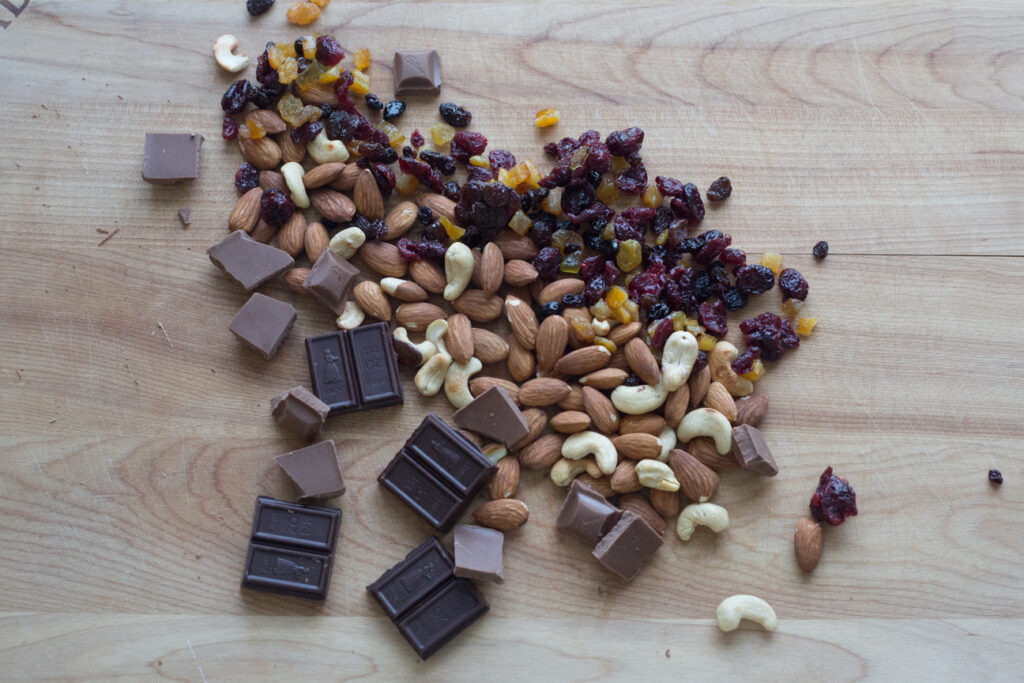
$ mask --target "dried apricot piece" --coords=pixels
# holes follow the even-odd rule
[[[548,108],[538,111],[535,115],[535,125],[539,128],[543,128],[551,126],[558,122],[559,118],[559,111],[554,108]]]
[[[353,69],[351,73],[353,77],[353,81],[349,88],[350,91],[359,95],[364,95],[368,93],[370,88],[370,80],[367,74],[357,69]]]
[[[817,318],[799,318],[797,322],[796,329],[797,334],[802,337],[806,337],[810,335],[817,322]]]
[[[354,66],[356,69],[363,70],[367,69],[371,64],[370,49],[363,47],[355,50],[353,54]]]
[[[245,123],[248,129],[250,136],[250,138],[255,140],[265,137],[266,131],[263,125],[252,119],[247,119]]]

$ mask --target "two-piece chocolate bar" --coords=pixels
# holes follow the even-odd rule
[[[470,581],[455,577],[452,557],[436,539],[431,537],[385,573],[367,589],[421,658],[425,660],[434,654],[490,609],[485,599]]]
[[[387,323],[376,323],[349,330],[342,330],[306,339],[307,360],[314,394],[330,408],[329,416],[403,403],[403,390],[389,328]]]

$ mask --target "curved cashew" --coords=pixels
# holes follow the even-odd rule
[[[445,381],[452,359],[448,353],[442,338],[447,329],[447,322],[439,319],[432,322],[426,330],[426,339],[435,345],[436,352],[419,370],[415,376],[414,383],[419,393],[424,396],[434,396],[439,392]]]
[[[506,447],[502,444],[496,442],[492,442],[482,447],[481,450],[484,456],[496,464],[500,460],[507,455],[508,452]]]
[[[341,315],[337,318],[336,323],[339,329],[349,330],[358,327],[364,320],[365,314],[355,301],[351,300],[346,302]]]
[[[305,171],[301,164],[294,162],[288,162],[281,166],[280,171],[284,178],[292,199],[295,205],[300,208],[309,208],[310,202],[303,181],[303,176]]]
[[[733,397],[741,397],[749,395],[753,392],[753,383],[749,380],[740,376],[732,369],[731,364],[738,354],[736,347],[727,341],[718,341],[708,354],[708,365],[712,380],[722,383]]]
[[[614,406],[623,413],[634,415],[646,414],[653,411],[662,405],[668,397],[669,392],[664,389],[664,380],[657,385],[645,385],[631,386],[621,385],[615,388],[611,395],[611,400]]]
[[[326,130],[322,130],[312,141],[307,144],[307,150],[311,157],[319,164],[334,162],[346,162],[349,158],[349,151],[341,140],[332,140],[327,137]]]
[[[697,526],[706,526],[714,532],[719,533],[729,526],[729,518],[727,510],[719,505],[705,502],[687,505],[681,512],[677,521],[676,530],[678,537],[684,541],[689,541]]]
[[[342,230],[332,237],[327,247],[337,255],[346,260],[350,259],[364,243],[366,238],[364,233],[359,227],[352,227]]]
[[[461,242],[456,242],[449,246],[445,254],[445,272],[447,283],[443,293],[443,298],[448,301],[455,301],[465,290],[470,282],[475,265],[475,261],[471,249]]]
[[[733,631],[737,629],[741,620],[746,619],[759,624],[767,631],[774,632],[777,627],[777,617],[772,607],[764,600],[756,596],[744,594],[738,594],[727,598],[718,605],[716,613],[719,628],[724,632]]]
[[[558,486],[569,486],[574,479],[583,473],[587,473],[598,479],[602,474],[595,462],[593,458],[587,457],[577,460],[568,459],[563,457],[553,465],[550,474],[551,481]]]
[[[611,323],[607,320],[602,320],[594,319],[591,323],[595,336],[605,337],[611,331]]]
[[[561,452],[562,456],[571,460],[577,460],[593,453],[600,472],[604,474],[613,474],[618,463],[618,454],[612,441],[604,435],[594,431],[587,430],[570,435],[562,444]]]
[[[666,464],[654,459],[645,459],[635,463],[635,471],[641,485],[650,488],[670,492],[679,491],[680,484],[671,468]]]
[[[444,338],[448,329],[448,322],[444,319],[438,319],[431,322],[427,327],[425,331],[425,336],[426,340],[434,344],[437,353],[443,353],[448,354],[447,348],[444,342]]]
[[[217,38],[213,44],[213,52],[215,59],[220,66],[226,70],[233,73],[241,71],[246,68],[249,62],[249,58],[243,54],[233,54],[234,49],[238,46],[238,40],[235,36],[228,34],[224,34]]]
[[[481,370],[483,366],[479,359],[472,357],[467,363],[452,363],[449,368],[444,383],[444,391],[449,400],[455,408],[462,408],[473,401],[474,397],[469,389],[468,384],[470,377]]]
[[[412,342],[409,337],[406,328],[399,326],[393,332],[393,336],[402,343],[406,344],[417,352],[420,358],[418,363],[414,364],[418,366],[421,365],[430,359],[437,351],[436,346],[427,339],[417,344]]]
[[[686,414],[677,429],[678,439],[683,442],[688,442],[697,436],[707,436],[714,439],[717,451],[723,455],[730,452],[732,444],[732,427],[728,419],[718,411],[710,408],[700,408]]]
[[[657,459],[662,462],[667,462],[671,450],[674,449],[677,443],[677,436],[674,430],[671,426],[666,426],[662,431],[659,436],[662,446],[661,451]]]
[[[688,379],[699,350],[696,338],[690,333],[686,331],[676,331],[669,337],[664,346],[662,354],[662,362],[663,384],[666,390],[671,393],[682,387]]]

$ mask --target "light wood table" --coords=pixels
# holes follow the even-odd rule
[[[649,171],[707,184],[725,173],[736,192],[702,226],[727,231],[750,255],[779,250],[812,284],[806,312],[821,319],[813,335],[760,382],[772,405],[764,430],[782,468],[774,480],[727,472],[716,500],[728,508],[733,523],[720,537],[701,531],[687,544],[672,536],[635,583],[624,585],[602,571],[582,545],[558,534],[552,525],[563,492],[532,472],[520,488],[532,520],[506,540],[506,584],[484,587],[492,612],[432,660],[421,664],[363,589],[425,537],[429,530],[373,480],[427,410],[450,416],[445,398],[420,399],[406,374],[406,405],[334,419],[324,433],[339,445],[348,486],[331,596],[323,606],[238,589],[254,497],[295,495],[270,457],[299,444],[278,431],[267,410],[270,396],[307,380],[302,338],[331,328],[333,321],[309,301],[298,301],[299,322],[277,357],[266,363],[239,346],[226,327],[245,295],[208,261],[204,249],[225,235],[238,149],[219,138],[219,97],[232,78],[211,59],[210,44],[220,33],[233,32],[251,57],[264,42],[302,34],[284,21],[285,0],[263,18],[250,20],[241,2],[32,2],[0,33],[3,177],[0,192],[0,679],[103,680],[164,679],[182,681],[400,679],[629,680],[1018,680],[1024,661],[1024,479],[1021,407],[1024,269],[1024,6],[1017,2],[703,2],[641,6],[631,3],[331,3],[315,30],[335,32],[346,47],[371,46],[373,90],[388,97],[394,48],[437,46],[447,78],[443,98],[466,104],[491,143],[548,166],[539,146],[558,136],[637,125],[647,130],[643,153]],[[791,538],[821,471],[830,463],[856,487],[861,515],[826,533],[824,560],[809,578],[796,569]],[[153,187],[139,180],[145,131],[195,131],[205,135],[201,179],[181,187]],[[779,615],[779,631],[718,632],[713,611],[721,598],[744,591],[767,598]],[[436,101],[411,101],[400,127],[426,129],[436,118]],[[558,127],[538,132],[531,114],[550,105],[562,110]],[[833,249],[824,263],[809,256],[820,238]],[[775,290],[744,313],[777,308]],[[193,224],[183,230],[175,212],[191,206]],[[992,466],[1007,478],[1001,489],[986,480]],[[279,283],[266,292],[293,298]]]

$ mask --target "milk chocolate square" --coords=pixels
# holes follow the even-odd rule
[[[356,281],[359,271],[356,267],[329,249],[325,249],[311,269],[303,284],[317,299],[336,315],[340,315],[343,310],[349,293]]]
[[[412,94],[438,95],[441,85],[441,68],[439,56],[436,50],[408,50],[400,49],[395,51],[394,62],[394,82],[396,96]]]
[[[294,266],[294,259],[284,251],[256,241],[244,232],[239,230],[232,233],[218,243],[206,250],[211,261],[245,289],[250,291]]]
[[[637,515],[627,510],[623,512],[619,521],[599,542],[593,552],[594,557],[609,571],[627,581],[632,581],[639,573],[645,563],[661,546],[663,542],[662,537]]]
[[[504,576],[502,559],[504,535],[501,531],[473,525],[456,525],[454,533],[455,576],[472,579],[492,581],[498,583],[504,583]]]
[[[286,393],[273,398],[271,402],[272,414],[278,424],[304,438],[311,439],[317,434],[322,427],[329,412],[329,406],[302,386],[291,389]]]
[[[300,489],[302,499],[331,497],[343,494],[346,490],[338,460],[334,440],[326,440],[306,447],[274,457],[276,462]]]
[[[486,438],[502,443],[508,447],[513,446],[529,432],[529,427],[521,412],[502,387],[492,387],[455,413],[452,420],[456,426],[476,433]]]
[[[276,354],[295,321],[297,316],[295,309],[289,304],[274,299],[259,293],[254,293],[229,324],[229,329],[239,338],[261,353],[268,359]]]
[[[765,476],[775,476],[778,472],[778,468],[761,431],[755,427],[745,424],[732,428],[732,453],[741,467]]]
[[[609,502],[595,490],[577,480],[574,479],[556,520],[556,527],[579,538],[593,547],[613,528],[624,512]]]
[[[192,180],[198,177],[200,149],[204,137],[195,133],[169,134],[146,133],[144,155],[143,179],[152,184],[172,184]]]

